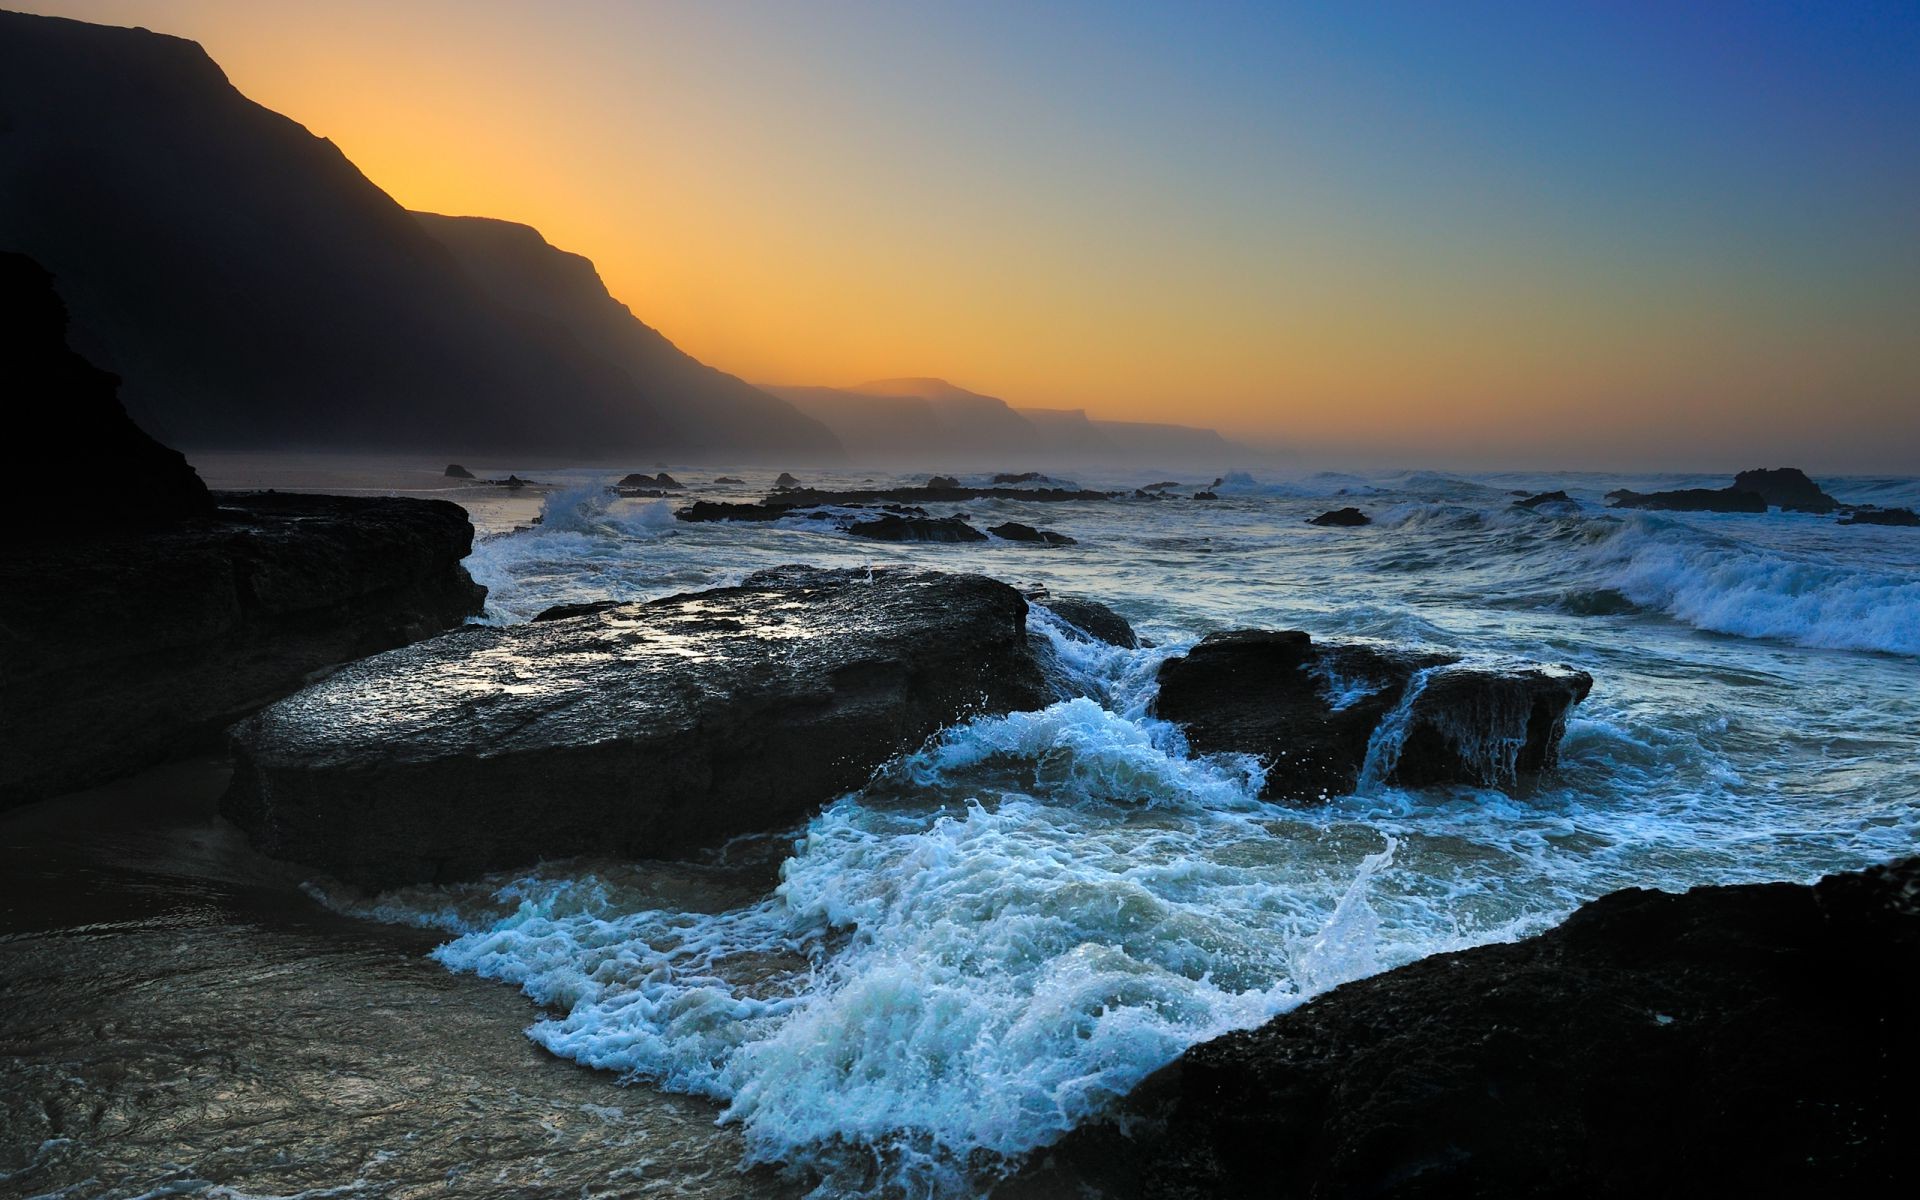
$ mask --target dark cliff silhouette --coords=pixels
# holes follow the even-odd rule
[[[196,43],[151,32],[0,12],[0,249],[26,252],[51,270],[72,314],[74,348],[124,378],[122,397],[135,421],[168,443],[198,447],[374,448],[538,452],[721,452],[743,446],[830,457],[833,444],[770,398],[761,409],[797,439],[771,447],[760,431],[731,428],[758,418],[733,388],[679,369],[660,379],[594,352],[595,333],[572,330],[552,312],[502,304],[411,215],[361,174],[331,143],[243,97]]]
[[[45,269],[21,254],[0,254],[0,391],[7,395],[6,425],[19,453],[8,469],[13,484],[43,499],[29,516],[6,523],[6,541],[15,542],[153,530],[213,513],[213,502],[207,488],[181,454],[157,442],[132,422],[116,395],[119,380],[73,352],[67,344],[67,314]]]
[[[416,222],[450,251],[469,276],[497,302],[564,325],[586,349],[623,370],[637,387],[660,399],[662,415],[680,432],[684,444],[746,452],[787,453],[817,459],[838,457],[839,444],[825,426],[775,397],[687,355],[609,293],[590,259],[552,246],[531,226],[489,218],[413,213]]]
[[[845,388],[768,385],[765,389],[824,423],[853,456],[871,461],[901,460],[1013,464],[1121,463],[1126,461],[1203,464],[1214,467],[1252,456],[1249,450],[1208,429],[1178,425],[1089,419],[1083,410],[1014,408],[999,398],[972,392],[937,378],[902,378],[875,381]]]

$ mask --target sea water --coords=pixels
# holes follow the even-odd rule
[[[598,473],[526,466],[518,473],[558,485],[541,495],[461,489],[483,531],[468,566],[491,591],[485,621],[514,624],[557,602],[637,600],[721,584],[778,563],[921,566],[983,572],[1025,589],[1105,600],[1154,644],[1132,651],[1091,643],[1037,609],[1030,624],[1062,687],[1052,706],[951,728],[777,841],[778,883],[745,899],[726,888],[727,854],[691,866],[572,861],[458,886],[328,900],[369,917],[445,930],[438,961],[522,989],[541,1009],[527,1036],[556,1054],[608,1071],[608,1082],[714,1097],[744,1134],[749,1158],[793,1171],[823,1194],[974,1195],[1197,1042],[1269,1019],[1341,983],[1442,951],[1535,933],[1615,888],[1811,878],[1914,852],[1920,802],[1920,530],[1839,526],[1829,516],[1611,512],[1601,497],[1613,487],[1719,486],[1723,479],[1526,475],[1232,473],[1212,488],[1219,500],[1137,499],[1061,504],[999,500],[927,507],[1068,532],[1079,544],[874,545],[803,517],[767,524],[687,524],[672,517],[679,500],[614,500]],[[1157,666],[1212,629],[1302,628],[1314,635],[1570,664],[1593,673],[1595,691],[1570,719],[1558,770],[1513,794],[1467,788],[1393,789],[1369,769],[1354,794],[1311,805],[1262,803],[1257,761],[1191,755],[1177,729],[1151,716]],[[1913,504],[1920,480],[1822,480],[1842,501]],[[710,486],[714,471],[672,469],[702,499],[758,499],[769,480]],[[1314,528],[1306,517],[1353,503],[1375,517],[1362,529]],[[924,479],[856,471],[807,479],[826,488],[898,484]],[[1519,509],[1514,493],[1558,489],[1576,503]],[[1164,476],[1087,473],[1080,485],[1128,487]],[[1391,761],[1391,728],[1369,759]]]

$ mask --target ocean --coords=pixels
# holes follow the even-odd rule
[[[1039,608],[1030,620],[1064,685],[1051,707],[955,726],[798,826],[679,865],[573,860],[466,884],[366,896],[310,880],[308,894],[338,915],[426,932],[439,968],[521,990],[537,1007],[525,1037],[552,1054],[596,1069],[609,1106],[635,1091],[701,1097],[736,1135],[713,1151],[828,1195],[975,1196],[1195,1043],[1264,1021],[1340,984],[1433,954],[1543,931],[1583,902],[1619,888],[1810,879],[1914,852],[1920,819],[1920,530],[1839,525],[1829,516],[1611,511],[1607,490],[1725,485],[1726,476],[1235,471],[1221,478],[1128,471],[1060,472],[1055,479],[1097,489],[1178,480],[1166,499],[1055,503],[997,500],[927,507],[1066,532],[1077,544],[878,544],[800,516],[772,523],[680,523],[681,499],[611,499],[604,486],[621,473],[516,463],[543,491],[459,485],[412,465],[196,458],[209,483],[435,495],[468,504],[480,532],[468,568],[490,591],[484,621],[515,624],[559,602],[645,599],[727,584],[775,564],[908,565],[987,574],[1034,593],[1098,599],[1125,615],[1149,644],[1134,651],[1079,641]],[[1262,803],[1257,761],[1191,755],[1177,729],[1150,716],[1158,665],[1213,630],[1254,627],[1576,666],[1593,674],[1594,692],[1571,716],[1558,768],[1512,794],[1468,788],[1402,790],[1373,783],[1316,805]],[[696,499],[759,500],[771,471],[666,465]],[[1920,478],[1820,478],[1843,503],[1920,503]],[[824,489],[912,485],[927,477],[856,470],[802,476]],[[1365,528],[1316,528],[1306,518],[1352,504],[1373,516]],[[1574,503],[1518,508],[1517,496],[1556,489]]]

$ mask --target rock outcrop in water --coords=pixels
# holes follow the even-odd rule
[[[1328,527],[1358,527],[1372,524],[1371,518],[1361,510],[1353,507],[1345,507],[1340,509],[1328,511],[1310,519],[1307,523],[1317,526]]]
[[[1452,782],[1505,788],[1555,763],[1568,711],[1588,694],[1593,680],[1585,672],[1533,664],[1493,667],[1464,663],[1448,654],[1384,650],[1361,644],[1316,644],[1302,631],[1239,631],[1209,635],[1184,655],[1162,664],[1155,713],[1182,726],[1195,753],[1252,753],[1267,769],[1266,798],[1310,799],[1349,792],[1364,783],[1423,787]]]
[[[466,480],[472,480],[476,478],[470,470],[459,464],[449,464],[443,473],[445,477]]]
[[[661,857],[713,846],[742,833],[780,829],[867,779],[882,762],[970,714],[1041,707],[1051,699],[1026,635],[1027,602],[1012,588],[984,577],[903,570],[838,571],[792,567],[757,573],[741,585],[508,628],[470,628],[354,664],[257,715],[235,729],[236,777],[223,808],[265,849],[370,888],[463,878],[554,857],[591,853],[623,858]]]
[[[854,523],[846,530],[852,535],[873,540],[900,542],[954,543],[986,541],[988,537],[958,516],[936,517],[905,515],[890,513],[872,520]]]
[[[452,503],[414,499],[219,493],[213,516],[149,534],[112,534],[15,548],[0,560],[0,728],[0,807],[71,791],[211,742],[232,721],[299,686],[316,670],[399,645],[455,625],[479,610],[484,594],[460,563],[471,548],[472,530],[464,511]]]
[[[1139,648],[1140,643],[1130,623],[1116,611],[1102,603],[1082,598],[1066,597],[1048,597],[1035,602],[1095,641],[1127,649]]]
[[[1220,1197],[1599,1197],[1913,1194],[1920,1170],[1910,1148],[1920,1064],[1920,858],[1864,872],[1831,876],[1812,886],[1781,884],[1697,888],[1680,895],[1640,890],[1619,891],[1581,907],[1560,927],[1523,941],[1440,955],[1341,987],[1256,1030],[1230,1034],[1195,1048],[1142,1084],[1123,1106],[1131,1138],[1102,1125],[1075,1132],[1007,1194],[1186,1200]]]
[[[1838,501],[1824,491],[1802,471],[1796,468],[1784,467],[1769,469],[1756,469],[1738,472],[1732,486],[1733,490],[1757,493],[1770,505],[1784,510],[1822,514],[1834,512],[1841,507]]]
[[[1023,523],[1010,521],[989,528],[988,533],[1005,540],[1050,545],[1076,545],[1076,538],[1051,530],[1043,530]]]
[[[1920,527],[1920,514],[1909,508],[1856,508],[1843,515],[1838,523],[1842,525],[1871,525],[1905,527]]]
[[[1530,509],[1536,509],[1544,505],[1573,505],[1578,504],[1563,489],[1529,495],[1524,498],[1513,501],[1513,506]]]
[[[1764,513],[1769,509],[1766,500],[1759,493],[1729,487],[1724,489],[1683,489],[1650,493],[1643,493],[1621,488],[1606,494],[1613,507],[1646,509],[1660,511],[1694,511],[1736,513]]]

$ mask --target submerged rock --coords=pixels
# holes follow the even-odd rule
[[[1815,883],[1701,887],[1679,895],[1631,888],[1581,906],[1562,926],[1522,941],[1439,955],[1341,987],[1259,1028],[1201,1044],[1145,1081],[1121,1106],[1128,1137],[1106,1124],[1077,1130],[1005,1194],[1189,1200],[1225,1196],[1322,1197],[1904,1195],[1920,1186],[1920,1166],[1908,1147],[1920,1050],[1912,1025],[1920,994],[1920,858]]]
[[[1246,753],[1258,757],[1267,771],[1264,798],[1311,799],[1350,792],[1364,783],[1415,787],[1449,783],[1506,788],[1555,763],[1567,713],[1592,687],[1586,672],[1533,664],[1493,667],[1464,663],[1448,654],[1381,649],[1363,644],[1317,644],[1303,631],[1239,631],[1209,635],[1187,653],[1162,664],[1155,714],[1181,725],[1195,753]]]
[[[443,473],[445,477],[471,480],[476,478],[471,471],[459,464],[449,464]]]
[[[466,878],[547,858],[591,853],[619,858],[665,857],[716,845],[742,833],[780,829],[867,780],[877,766],[970,714],[1040,707],[1051,700],[1026,635],[1027,603],[1014,589],[985,577],[893,569],[839,571],[791,567],[756,573],[740,585],[508,628],[470,628],[351,665],[235,728],[236,777],[222,808],[264,849],[370,888]]]
[[[1309,524],[1327,527],[1357,527],[1372,524],[1371,518],[1365,512],[1353,507],[1346,507],[1329,511],[1310,519]]]
[[[1770,505],[1786,510],[1822,514],[1833,512],[1840,507],[1839,502],[1825,492],[1798,468],[1783,467],[1771,469],[1756,469],[1738,472],[1732,489],[1757,493]]]
[[[67,541],[13,550],[0,558],[0,679],[0,807],[71,791],[214,742],[230,722],[300,686],[314,670],[391,648],[459,624],[480,609],[484,593],[460,563],[471,549],[473,530],[462,508],[440,500],[215,493],[219,506],[212,517],[164,532]]]
[[[912,516],[890,513],[874,520],[855,523],[846,530],[854,536],[883,541],[951,543],[985,541],[987,536],[957,516],[940,517]]]
[[[1017,522],[1008,522],[989,528],[988,532],[1005,540],[1054,545],[1070,545],[1077,544],[1076,539],[1064,534],[1049,530],[1041,530],[1029,525]]]
[[[1513,502],[1514,507],[1533,509],[1549,504],[1578,504],[1563,490],[1534,494]]]
[[[1870,525],[1912,527],[1920,527],[1920,514],[1909,508],[1862,508],[1852,510],[1842,516],[1838,523],[1842,525]]]
[[[1616,507],[1671,511],[1699,511],[1737,513],[1765,513],[1768,508],[1767,500],[1757,492],[1730,487],[1723,489],[1683,489],[1642,494],[1625,488],[1607,493],[1607,499]]]
[[[1036,602],[1079,632],[1083,633],[1093,640],[1128,649],[1138,648],[1140,643],[1129,622],[1122,616],[1107,605],[1089,599],[1066,597],[1049,597]]]

